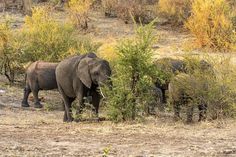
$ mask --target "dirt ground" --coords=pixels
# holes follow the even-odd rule
[[[175,156],[187,156],[191,157],[208,156],[236,156],[236,120],[220,120],[209,122],[196,123],[191,125],[187,125],[180,122],[173,122],[171,116],[149,117],[142,122],[132,123],[121,123],[117,124],[107,121],[95,122],[91,120],[77,123],[62,123],[63,111],[58,110],[58,106],[61,106],[60,96],[57,91],[44,91],[40,92],[40,96],[44,98],[44,109],[25,108],[21,108],[20,104],[23,94],[23,88],[20,86],[9,86],[1,75],[0,80],[0,156],[19,157],[24,156],[35,157],[50,156],[101,156],[105,155],[110,156]],[[31,100],[29,105],[34,106]],[[47,110],[52,108],[53,111]]]
[[[117,156],[171,156],[175,157],[190,156],[188,157],[211,156],[236,156],[236,120],[220,120],[209,122],[196,123],[191,125],[187,125],[180,122],[174,123],[171,116],[155,117],[149,117],[144,122],[136,123],[125,123],[115,124],[109,121],[95,122],[88,121],[77,123],[62,123],[63,111],[58,110],[61,105],[60,96],[57,91],[53,91],[41,92],[40,94],[44,99],[44,109],[35,109],[32,107],[25,109],[20,107],[21,100],[23,96],[23,87],[19,86],[9,86],[3,76],[0,76],[0,156],[30,156],[56,156]],[[89,35],[95,40],[105,42],[109,42],[126,37],[133,34],[133,28],[132,24],[126,25],[119,19],[107,19],[101,13],[97,13],[91,16]],[[186,32],[178,32],[168,27],[158,27],[155,33],[160,37],[155,49],[156,53],[156,57],[181,56],[183,53],[183,44],[192,39]],[[18,28],[23,24],[23,15],[14,13],[16,21],[12,26]],[[0,17],[4,17],[1,12]],[[60,13],[56,16],[61,17]],[[193,52],[194,55],[199,53]],[[31,106],[34,103],[30,102]]]
[[[2,104],[0,110],[0,156],[75,156],[102,156],[106,151],[108,156],[197,156],[195,157],[204,156],[236,156],[236,120],[205,122],[191,125],[187,125],[180,123],[174,123],[168,118],[151,118],[142,123],[132,124],[115,124],[108,121],[100,122],[62,123],[63,111],[53,111],[49,112],[44,110],[24,109],[17,107],[8,106],[8,104]]]

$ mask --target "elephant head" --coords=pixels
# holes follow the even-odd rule
[[[101,86],[99,85],[110,83],[111,69],[108,62],[97,57],[92,58],[88,57],[84,57],[80,62],[77,69],[77,75],[78,77],[85,86],[90,89],[91,88],[93,84]]]

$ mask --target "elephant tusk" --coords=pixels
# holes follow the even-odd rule
[[[101,86],[100,88],[100,92],[103,98],[105,98],[105,96],[102,91]]]

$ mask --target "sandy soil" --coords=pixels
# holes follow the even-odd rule
[[[174,123],[171,116],[149,117],[141,123],[125,123],[115,124],[109,121],[95,122],[91,120],[85,121],[78,123],[62,123],[63,111],[57,110],[61,103],[60,96],[57,91],[44,91],[40,92],[40,96],[44,98],[44,109],[22,108],[20,106],[21,99],[23,95],[22,87],[10,86],[5,83],[7,81],[2,77],[0,77],[0,151],[0,156],[56,156],[100,156],[104,155],[113,156],[187,156],[195,157],[204,156],[236,156],[236,120],[221,120],[209,122],[196,123],[192,125],[187,125],[180,122]],[[48,104],[51,104],[51,108],[55,111],[48,111]],[[30,101],[31,107],[34,103]]]
[[[91,122],[71,123],[67,124],[62,122],[63,115],[62,111],[57,111],[49,112],[40,110],[16,108],[7,106],[9,107],[1,107],[0,112],[0,156],[102,156],[107,149],[107,156],[197,156],[236,156],[236,121],[231,120],[223,121],[217,121],[209,123],[206,122],[192,125],[185,125],[181,123],[174,123],[169,120],[157,119],[152,118],[143,123],[135,124],[114,124],[108,121],[102,122]]]

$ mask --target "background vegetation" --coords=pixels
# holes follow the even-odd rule
[[[10,82],[14,83],[14,76],[16,71],[25,67],[31,62],[38,60],[42,60],[46,61],[57,62],[64,58],[72,55],[84,53],[93,51],[96,52],[100,44],[98,43],[93,43],[89,38],[82,35],[80,36],[73,25],[69,24],[61,23],[52,18],[50,8],[44,7],[37,7],[32,10],[32,16],[26,16],[24,25],[21,29],[15,30],[11,29],[9,18],[5,20],[5,23],[0,24],[0,31],[1,37],[0,43],[1,47],[0,52],[1,62],[0,71],[6,75]]]

